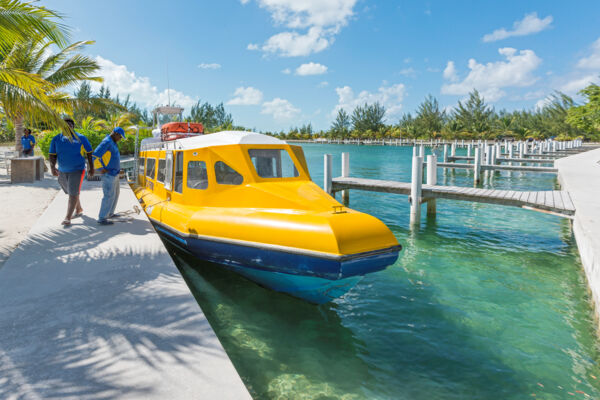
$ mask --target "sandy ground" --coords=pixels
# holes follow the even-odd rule
[[[45,179],[34,183],[11,184],[6,182],[9,178],[6,174],[6,170],[0,168],[0,267],[5,263],[11,253],[26,236],[30,229],[46,209],[58,192],[59,185],[52,175],[46,174]]]

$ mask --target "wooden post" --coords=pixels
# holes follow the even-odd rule
[[[446,144],[444,144],[443,151],[443,161],[444,163],[448,162],[448,145]]]
[[[331,195],[332,193],[332,155],[330,154],[325,154],[324,157],[324,191],[329,194]]]
[[[411,226],[418,226],[420,223],[421,201],[422,183],[423,161],[423,157],[413,157],[412,164],[411,190],[411,194],[409,198],[410,204],[410,222]]]
[[[424,145],[420,145],[419,150],[419,156],[423,158],[424,156]]]
[[[509,158],[513,158],[513,148],[512,144],[507,144],[508,148],[508,156]]]
[[[451,156],[454,157],[456,156],[456,142],[454,142],[453,144],[452,142],[451,149]]]
[[[349,153],[347,152],[343,152],[342,155],[342,177],[349,177]],[[347,206],[349,203],[349,190],[343,190],[342,193],[342,203]]]
[[[481,168],[481,149],[479,146],[475,147],[474,160],[474,184],[476,185],[480,182]]]
[[[471,157],[472,153],[472,144],[470,143],[468,144],[467,145],[467,156],[470,157]]]
[[[427,155],[427,185],[437,185],[437,159],[435,155]],[[427,202],[427,216],[435,216],[436,212],[436,201],[434,198],[430,198]]]

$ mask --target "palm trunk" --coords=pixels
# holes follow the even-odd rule
[[[21,139],[24,133],[24,125],[23,127],[24,117],[19,114],[11,118],[15,131],[15,150],[19,152],[20,155],[22,151],[23,150],[22,146]]]

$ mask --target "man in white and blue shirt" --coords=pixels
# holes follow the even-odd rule
[[[118,200],[120,191],[119,175],[120,171],[120,154],[117,144],[121,139],[125,137],[125,131],[120,127],[116,127],[109,136],[108,134],[94,151],[93,156],[99,162],[101,166],[97,171],[102,174],[103,199],[102,200],[98,219],[98,223],[102,225],[111,225],[114,223],[108,219],[113,217]]]

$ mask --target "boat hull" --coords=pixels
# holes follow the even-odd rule
[[[344,256],[322,256],[298,252],[277,250],[261,244],[250,245],[234,243],[182,235],[166,226],[154,223],[155,228],[164,239],[199,259],[220,264],[233,271],[262,286],[297,297],[316,304],[322,304],[342,296],[358,283],[365,274],[382,270],[396,261],[400,246],[367,253]]]

